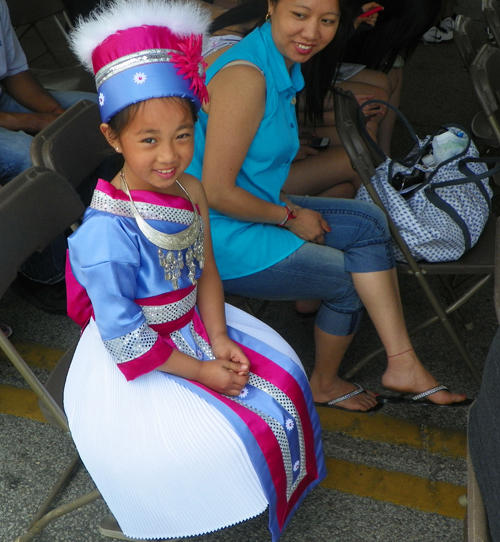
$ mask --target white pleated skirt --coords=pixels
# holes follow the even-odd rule
[[[204,400],[160,371],[153,371],[130,382],[126,381],[104,346],[95,322],[91,321],[83,333],[68,374],[64,395],[64,405],[73,438],[83,462],[124,533],[131,538],[146,539],[174,538],[205,534],[247,520],[263,512],[268,504],[257,475],[242,441],[220,412]],[[301,364],[291,347],[273,330],[258,320],[232,306],[226,306],[228,325],[255,337]]]

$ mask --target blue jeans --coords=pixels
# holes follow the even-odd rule
[[[251,297],[275,300],[321,299],[322,303],[316,318],[316,325],[326,333],[343,336],[356,332],[359,327],[363,312],[363,305],[354,287],[351,273],[383,271],[393,268],[395,264],[392,248],[392,243],[385,214],[374,204],[354,200],[290,196],[292,202],[302,207],[320,212],[333,230],[325,235],[325,246],[307,242],[289,256],[268,269],[243,277],[223,281],[224,292]]]
[[[13,131],[0,127],[0,185],[5,184],[31,166],[30,153],[30,147],[33,137],[22,131]],[[66,236],[62,234],[44,250],[30,257],[21,268],[22,272],[30,278],[39,282],[50,284],[56,283],[64,278],[66,244]],[[97,102],[97,95],[93,93],[74,91],[53,91],[52,95],[65,110],[80,100],[85,99]],[[0,96],[0,111],[19,113],[27,113],[32,112],[18,103],[4,91]]]

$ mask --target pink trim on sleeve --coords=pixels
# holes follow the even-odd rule
[[[140,357],[134,359],[117,365],[120,370],[124,375],[127,381],[133,380],[138,377],[144,374],[147,374],[161,365],[170,357],[174,348],[168,344],[158,335],[158,339],[151,349]]]

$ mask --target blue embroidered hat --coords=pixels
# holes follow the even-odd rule
[[[108,122],[116,114],[129,105],[152,98],[176,96],[190,99],[198,109],[209,99],[205,84],[205,65],[201,53],[203,36],[206,32],[210,21],[209,12],[201,7],[198,2],[189,2],[157,0],[115,0],[107,6],[97,8],[87,18],[80,21],[71,36],[71,47],[82,63],[94,74],[99,98],[100,111],[103,122]]]

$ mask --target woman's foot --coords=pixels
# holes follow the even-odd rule
[[[388,360],[389,364],[382,378],[382,383],[387,389],[398,392],[405,393],[418,394],[439,386],[439,384],[432,374],[421,364],[413,349],[402,353],[390,356]],[[463,402],[466,398],[466,394],[457,394],[442,390],[432,394],[427,397],[428,400],[439,405],[444,405]]]
[[[334,384],[329,389],[325,389],[321,386],[317,385],[312,378],[310,383],[313,396],[314,403],[326,403],[342,396],[358,390],[358,387],[352,383],[337,378]],[[335,406],[354,411],[368,411],[379,404],[374,393],[365,389],[364,392],[358,394],[350,398],[337,403]]]

